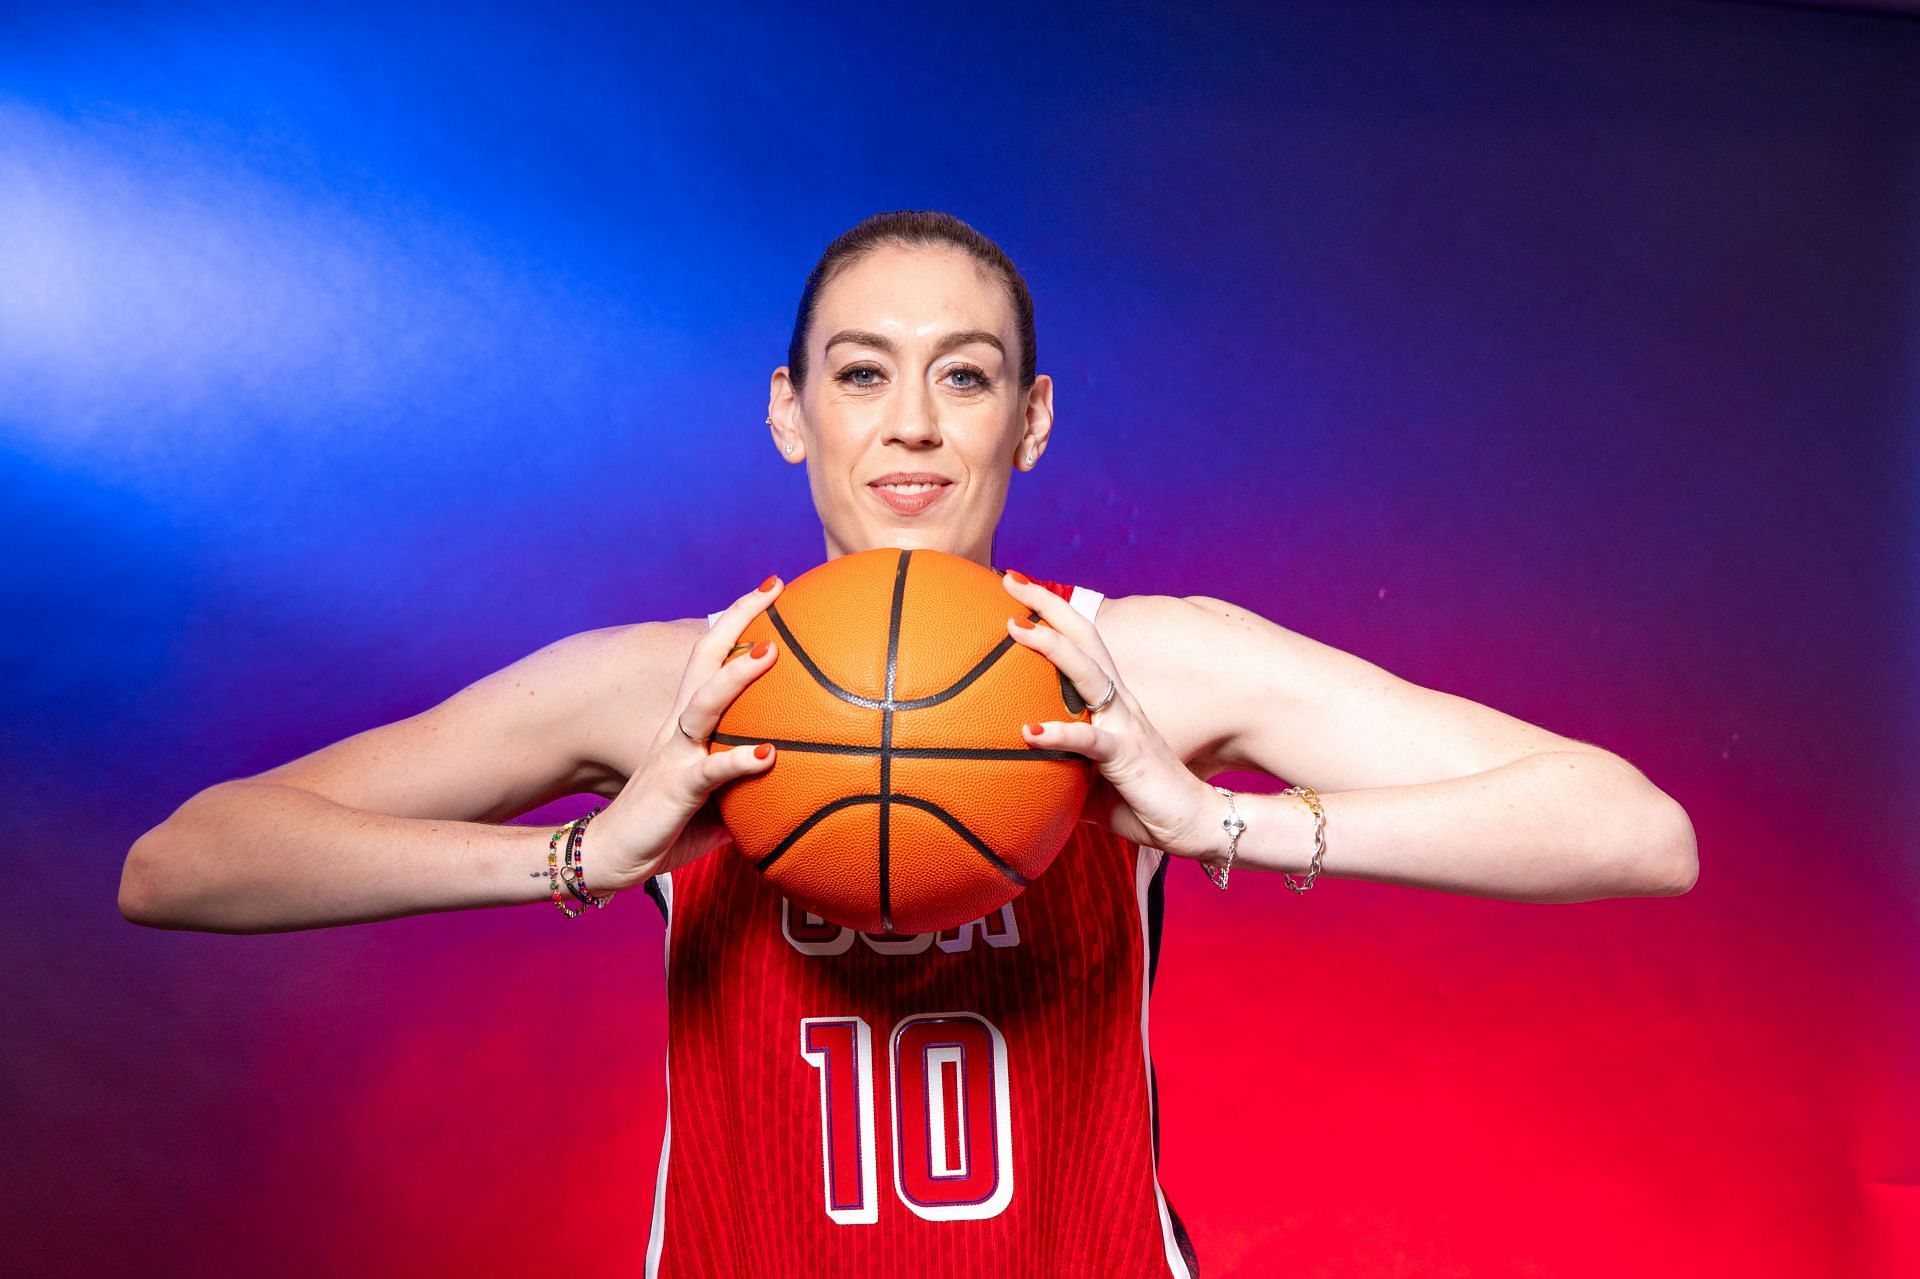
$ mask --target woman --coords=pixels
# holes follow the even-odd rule
[[[725,844],[709,796],[728,780],[778,767],[779,750],[755,743],[709,753],[708,740],[733,697],[783,657],[775,644],[734,652],[745,625],[781,595],[774,577],[709,617],[608,627],[565,638],[414,716],[195,796],[130,850],[119,900],[128,919],[158,927],[260,933],[551,898],[572,912],[548,872],[556,831],[497,823],[568,793],[593,792],[609,802],[578,834],[585,899],[643,885],[668,920],[671,1100],[652,1217],[647,1272],[727,1274],[922,1272],[1197,1274],[1196,1256],[1153,1170],[1157,1144],[1146,1012],[1164,876],[1173,859],[1198,860],[1224,889],[1233,872],[1281,872],[1303,894],[1320,874],[1512,899],[1561,902],[1686,892],[1697,874],[1693,832],[1684,810],[1620,757],[1451,695],[1423,688],[1213,597],[1121,596],[1004,572],[1007,592],[1046,626],[1009,623],[1008,635],[1051,660],[1095,711],[1089,720],[1025,726],[1033,747],[1086,754],[1100,772],[1083,821],[1052,867],[1000,914],[936,936],[856,935],[794,909]],[[906,212],[870,217],[831,244],[806,284],[786,363],[772,374],[768,423],[781,457],[805,468],[830,558],[870,548],[939,549],[987,564],[1012,475],[1042,461],[1053,423],[1051,379],[1036,373],[1032,303],[1022,279],[997,246],[947,214]],[[1279,795],[1231,795],[1204,780],[1226,769],[1257,770],[1302,783]]]

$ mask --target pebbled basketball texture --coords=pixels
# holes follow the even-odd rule
[[[1008,594],[993,569],[942,551],[882,548],[840,556],[796,578],[745,628],[730,660],[766,638],[781,646],[779,658],[734,700],[711,739],[711,750],[772,740],[778,753],[767,772],[729,782],[716,793],[720,814],[739,851],[792,902],[827,920],[868,932],[908,934],[950,928],[992,912],[1016,896],[1053,861],[1077,822],[1092,779],[1092,763],[1079,753],[1031,748],[1021,736],[1024,721],[1088,719],[1083,701],[1052,663],[1007,635],[1007,619],[1020,615],[1047,625]]]

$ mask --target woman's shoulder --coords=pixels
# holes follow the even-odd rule
[[[694,642],[709,629],[704,618],[674,618],[621,623],[575,632],[556,641],[550,648],[557,658],[598,685],[617,680],[621,672],[632,672],[637,679],[653,672],[657,666],[672,664],[676,671],[683,666]]]
[[[1249,668],[1244,634],[1248,612],[1211,597],[1145,593],[1106,597],[1095,618],[1099,639],[1146,715],[1180,757],[1204,777],[1222,767],[1214,753],[1220,745],[1222,708],[1256,696],[1262,680],[1273,672]]]
[[[1354,661],[1339,650],[1308,638],[1243,605],[1206,595],[1141,594],[1106,597],[1095,618],[1102,640],[1123,668],[1165,674],[1178,681],[1221,682],[1230,672],[1258,670],[1270,676],[1287,670],[1299,674],[1314,669],[1329,676],[1340,663]]]
[[[1277,625],[1244,606],[1210,596],[1144,593],[1128,595],[1104,595],[1096,619],[1104,637],[1110,626],[1128,634],[1160,643],[1190,644],[1243,625],[1256,618],[1269,627]]]
[[[1177,682],[1206,669],[1210,613],[1191,598],[1161,594],[1106,595],[1099,603],[1093,619],[1101,641],[1128,680],[1155,681],[1163,675]]]
[[[1192,601],[1186,597],[1147,593],[1124,595],[1099,593],[1099,600],[1094,619],[1104,639],[1123,634],[1132,637],[1177,636],[1184,630],[1190,630],[1199,619]]]
[[[631,775],[647,745],[648,732],[669,714],[695,642],[709,629],[704,618],[675,618],[622,623],[572,633],[548,646],[541,655],[548,668],[547,687],[574,691],[567,703],[577,713],[580,747],[585,757],[602,763],[613,776],[608,779],[614,790]]]

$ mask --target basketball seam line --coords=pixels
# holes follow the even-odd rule
[[[844,796],[818,808],[797,826],[769,852],[755,862],[756,870],[764,872],[806,833],[832,813],[858,803],[877,802],[880,797],[876,794]]]
[[[895,700],[898,647],[904,608],[904,592],[912,551],[903,549],[898,557],[890,611],[885,686],[886,705],[882,713],[879,836],[879,906],[883,933],[892,933],[889,867],[891,739]]]
[[[918,797],[896,794],[888,797],[891,802],[917,808],[935,817],[957,834],[1011,882],[1022,887],[1029,886],[1031,880],[999,856],[957,818],[938,805]],[[804,835],[826,817],[841,809],[858,804],[876,804],[882,801],[882,795],[874,793],[844,796],[816,810],[773,849],[755,862],[756,870],[764,872]]]
[[[914,796],[894,795],[893,802],[917,808],[934,815],[976,850],[986,861],[1011,882],[1021,887],[1027,886],[1031,881],[1001,857],[962,822],[939,806],[929,801]]]
[[[976,748],[906,747],[892,746],[894,758],[934,759],[1068,761],[1087,758],[1076,752],[1029,747],[1019,748]],[[742,745],[769,742],[778,749],[849,755],[878,755],[880,747],[866,745],[738,735],[714,732],[709,740],[724,745]]]
[[[869,698],[842,687],[826,675],[789,629],[775,604],[768,607],[767,615],[784,643],[821,687],[843,701],[868,709],[916,710],[939,704],[962,693],[1013,647],[1015,642],[1011,636],[1005,637],[972,668],[949,687],[929,696],[898,702]],[[1038,613],[1030,610],[1027,621],[1040,621]]]

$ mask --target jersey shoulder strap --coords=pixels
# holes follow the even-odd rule
[[[1082,586],[1070,585],[1037,578],[1032,580],[1069,602],[1077,611],[1090,620],[1094,620],[1100,604],[1104,597],[1102,593]]]
[[[1077,611],[1090,620],[1094,620],[1104,594],[1083,586],[1065,584],[1036,578],[1036,582],[1068,601]],[[707,619],[710,628],[724,610],[717,610],[708,614]]]

